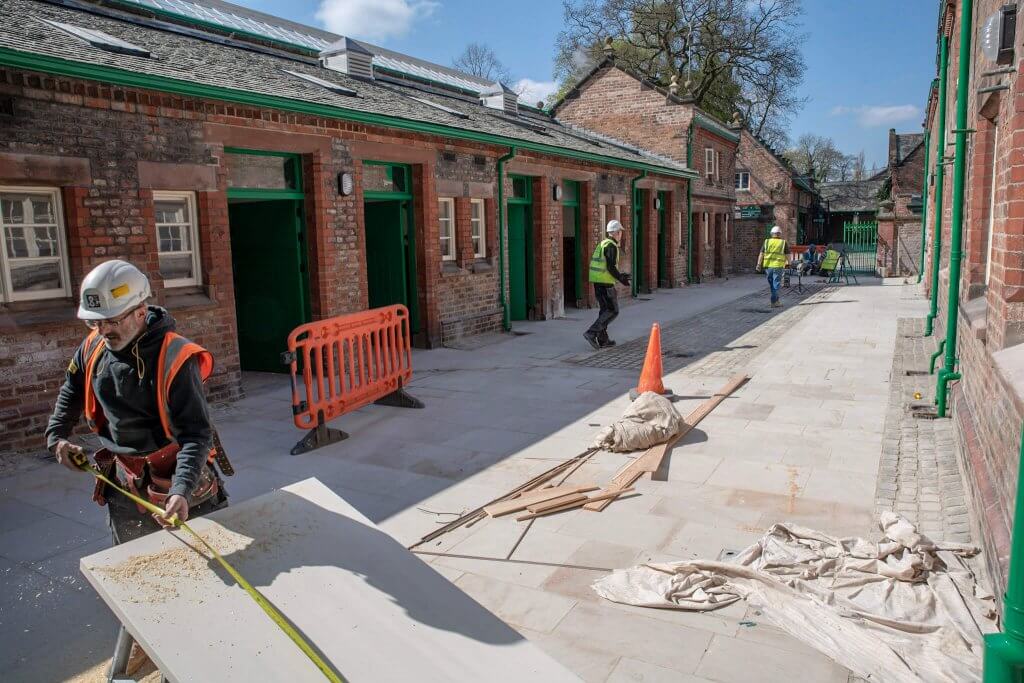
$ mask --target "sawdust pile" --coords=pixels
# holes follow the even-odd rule
[[[219,567],[213,555],[188,532],[180,531],[174,534],[181,541],[182,545],[159,553],[133,556],[118,565],[107,567],[90,568],[126,588],[126,601],[136,603],[161,603],[180,597],[179,586],[187,586],[205,578],[209,579]],[[199,534],[204,540],[224,556],[243,551],[253,543],[253,538],[219,527],[214,527]]]

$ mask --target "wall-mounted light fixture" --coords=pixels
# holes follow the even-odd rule
[[[561,201],[563,194],[563,190],[561,184],[557,183],[553,185],[553,197],[555,201]]]
[[[654,201],[654,208],[659,211],[662,207],[662,201],[660,197],[656,197]]]
[[[353,179],[351,173],[347,172],[342,172],[338,174],[338,192],[343,196],[348,196],[352,194],[353,188]]]

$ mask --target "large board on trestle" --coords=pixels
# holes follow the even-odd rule
[[[395,541],[316,479],[308,479],[189,523],[278,608],[350,683],[405,681],[448,683],[458,681],[579,681],[573,675]],[[246,681],[317,682],[326,678],[288,637],[214,561],[196,553],[184,532],[161,532],[81,559],[84,575],[170,681]]]

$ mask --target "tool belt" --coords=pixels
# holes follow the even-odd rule
[[[161,507],[165,507],[180,448],[175,442],[146,455],[115,454],[104,448],[94,454],[95,466],[107,477],[119,481],[125,489]],[[222,470],[227,477],[234,473],[220,444],[219,439],[215,439],[215,445],[206,464],[200,471],[199,480],[188,498],[189,508],[194,507],[217,496],[220,490],[220,481],[211,463],[215,462],[228,464]],[[98,479],[93,494],[93,500],[102,507],[107,501],[107,485]],[[148,512],[143,507],[135,504],[141,514]]]

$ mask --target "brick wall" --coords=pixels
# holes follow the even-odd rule
[[[412,164],[418,301],[425,328],[418,342],[429,347],[461,336],[500,329],[497,253],[496,159],[508,149],[313,117],[0,69],[0,97],[12,98],[13,115],[0,113],[0,185],[55,187],[62,198],[73,296],[57,301],[0,304],[0,450],[32,450],[42,448],[41,434],[69,357],[86,331],[74,317],[78,282],[97,263],[116,257],[129,259],[151,276],[156,301],[174,312],[181,332],[207,347],[216,357],[216,371],[207,388],[214,400],[230,400],[241,396],[228,218],[226,146],[301,154],[303,172],[312,312],[316,319],[361,310],[367,306],[366,247],[362,189],[364,160]],[[620,169],[537,154],[519,154],[520,172],[534,176],[538,290],[537,317],[562,316],[561,205],[552,198],[551,185],[566,178],[580,181],[583,249],[586,259],[603,234],[599,206],[620,206],[623,225],[630,230],[629,177]],[[153,206],[154,190],[195,190],[203,286],[185,291],[168,291],[159,277]],[[441,265],[437,196],[456,197],[457,261]],[[472,198],[485,200],[487,256],[479,260],[472,253],[469,219]],[[352,172],[356,190],[347,197],[337,192],[338,173]],[[685,182],[651,176],[658,187],[683,196]],[[584,303],[593,303],[589,287],[585,288]]]
[[[736,163],[736,171],[746,171],[750,173],[749,190],[736,192],[736,205],[741,206],[756,205],[773,207],[772,224],[778,224],[783,230],[783,236],[792,244],[797,244],[798,203],[808,207],[812,197],[804,191],[797,192],[792,180],[792,172],[784,165],[759,141],[745,129],[741,134]]]
[[[968,126],[978,132],[968,138],[962,250],[963,255],[957,333],[958,370],[962,375],[952,393],[953,414],[969,485],[970,501],[997,595],[1005,589],[1009,539],[1017,481],[1021,426],[1024,415],[1020,368],[1024,350],[1024,252],[1024,141],[1020,136],[1024,121],[1018,105],[1024,95],[1024,84],[1017,72],[982,76],[994,68],[975,45],[968,90]],[[940,265],[935,336],[943,339],[946,329],[952,198],[954,193],[952,165],[946,167],[943,206],[936,212],[933,200],[929,204],[926,265],[936,259]],[[946,107],[946,142],[954,141],[956,80],[959,51],[959,6],[949,4],[954,19],[950,24],[949,76],[946,102],[938,102],[928,110],[933,142],[938,139],[937,107]],[[974,17],[988,17],[1002,5],[994,0],[977,0]],[[939,254],[932,254],[934,229],[938,229],[943,243]],[[978,92],[994,85],[1007,85],[1007,90]],[[936,167],[934,144],[929,161],[932,172]],[[928,276],[923,279],[923,291],[928,293]],[[928,192],[934,198],[934,185]]]

